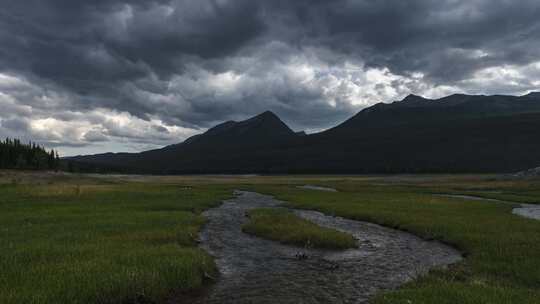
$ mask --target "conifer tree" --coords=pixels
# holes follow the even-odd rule
[[[16,169],[39,170],[58,170],[60,163],[60,159],[57,151],[54,150],[48,151],[43,147],[36,143],[31,141],[27,144],[22,144],[19,139],[6,138],[4,141],[0,140],[0,169]]]

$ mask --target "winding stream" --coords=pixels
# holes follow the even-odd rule
[[[459,252],[452,248],[437,242],[423,240],[411,234],[368,223],[328,216],[318,212],[299,210],[294,211],[300,216],[323,226],[335,228],[352,234],[358,239],[359,248],[342,251],[331,251],[308,249],[285,245],[244,234],[240,228],[247,220],[245,214],[248,209],[263,207],[278,207],[282,203],[269,196],[248,192],[236,192],[236,198],[226,201],[219,207],[206,211],[205,215],[209,221],[201,233],[201,246],[215,257],[221,275],[215,284],[203,295],[195,299],[190,299],[190,303],[364,303],[378,291],[393,289],[436,266],[443,266],[457,262],[462,258]],[[306,254],[310,258],[300,260],[294,257],[299,252]]]

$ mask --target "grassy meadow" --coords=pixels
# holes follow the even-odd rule
[[[9,184],[0,185],[0,304],[38,303],[109,303],[161,301],[172,293],[190,291],[201,287],[206,275],[214,275],[216,271],[212,258],[196,247],[197,232],[205,221],[200,212],[207,208],[218,205],[221,200],[230,196],[230,191],[214,186],[187,188],[176,185],[120,184],[77,184],[65,183],[44,185],[28,184],[17,185]]]
[[[250,186],[251,190],[274,195],[281,200],[288,201],[288,207],[315,210],[352,219],[368,221],[411,232],[428,239],[436,239],[453,245],[465,253],[464,261],[445,270],[436,270],[421,278],[407,284],[398,290],[379,295],[372,303],[439,303],[540,303],[540,221],[527,219],[511,214],[512,205],[492,202],[475,201],[437,196],[432,193],[450,193],[469,194],[490,192],[492,197],[501,198],[501,194],[509,193],[523,201],[534,202],[540,197],[535,195],[539,188],[537,182],[509,182],[491,181],[480,178],[466,178],[436,182],[424,182],[413,179],[398,182],[382,178],[368,183],[351,181],[320,184],[337,188],[340,192],[321,192],[271,185]],[[476,187],[468,188],[476,183]]]
[[[438,269],[393,291],[381,294],[371,301],[376,304],[389,303],[540,303],[540,222],[511,215],[512,205],[494,202],[474,201],[433,195],[445,193],[475,195],[518,202],[540,203],[540,181],[501,179],[488,175],[334,176],[110,176],[22,173],[0,171],[0,299],[0,303],[119,303],[150,302],[161,303],[170,296],[200,289],[206,285],[205,277],[215,275],[216,269],[212,258],[196,245],[197,233],[205,221],[200,212],[219,204],[224,199],[231,197],[233,189],[249,190],[273,195],[287,203],[288,207],[317,210],[327,214],[368,221],[412,232],[425,238],[444,241],[460,249],[466,257],[463,261],[446,269]],[[303,226],[286,214],[269,214],[273,221],[259,221],[256,226],[263,229],[278,225],[285,236]],[[306,184],[334,187],[340,192],[329,192],[300,189],[296,187]],[[251,218],[268,216],[267,211],[254,211]],[[276,225],[275,216],[284,224]]]
[[[321,227],[307,220],[301,218],[290,211],[285,209],[278,209],[258,208],[248,212],[249,222],[245,224],[242,228],[244,232],[268,239],[280,242],[280,243],[312,248],[335,249],[345,249],[358,247],[356,241],[352,235],[333,229]]]

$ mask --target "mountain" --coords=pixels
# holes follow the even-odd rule
[[[271,150],[286,145],[303,134],[293,131],[272,112],[267,111],[247,120],[238,122],[230,121],[218,125],[201,134],[193,136],[181,143],[164,147],[165,148],[138,153],[109,153],[68,158],[68,160],[77,163],[85,169],[95,170],[104,168],[109,171],[156,173],[163,173],[172,174],[190,172],[188,173],[222,172],[244,172],[247,167],[257,171],[259,163],[264,163],[264,157],[254,159],[254,155],[261,154],[265,155]],[[234,168],[238,166],[238,171]]]
[[[250,119],[241,122],[229,121],[216,126],[210,129],[206,132],[202,134],[193,136],[179,145],[190,145],[194,144],[201,145],[207,145],[225,147],[253,146],[262,146],[288,139],[296,136],[295,132],[293,131],[272,112],[267,111]]]
[[[402,100],[389,104],[380,103],[365,109],[344,123],[337,127],[337,129],[357,128],[362,125],[375,125],[379,127],[393,126],[418,123],[420,124],[431,123],[442,120],[469,119],[486,118],[491,117],[540,112],[540,93],[533,93],[520,97],[512,96],[496,95],[492,96],[455,94],[439,99],[433,100],[414,95],[410,95]]]
[[[497,95],[493,96],[457,94],[434,100],[413,95],[389,104],[380,103],[365,109],[338,126],[316,134],[295,133],[273,113],[267,112],[241,122],[226,122],[188,139],[182,143],[155,150],[132,154],[122,153],[75,157],[70,159],[84,168],[101,169],[129,172],[181,174],[186,173],[366,173],[471,172],[513,172],[540,165],[540,93],[532,93],[521,97]]]
[[[303,143],[304,149],[318,152],[310,156],[311,161],[318,164],[317,171],[347,173],[458,172],[512,172],[523,169],[538,166],[540,162],[540,94],[531,94],[520,97],[499,95],[491,96],[476,96],[457,94],[434,100],[411,95],[402,100],[389,104],[378,104],[363,110],[345,122],[329,130],[313,136],[311,140]],[[299,171],[309,170],[309,165],[296,162]]]

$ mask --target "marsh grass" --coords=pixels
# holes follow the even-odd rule
[[[272,194],[288,202],[290,207],[316,210],[329,214],[373,222],[408,231],[427,238],[441,240],[454,245],[465,253],[465,261],[446,269],[438,269],[395,290],[378,296],[372,302],[377,304],[396,303],[466,303],[539,303],[540,295],[540,222],[511,215],[512,205],[437,196],[432,194],[441,193],[476,195],[518,202],[540,202],[540,180],[521,181],[496,179],[490,176],[339,176],[217,177],[196,176],[162,177],[144,176],[110,177],[26,172],[0,171],[0,303],[118,303],[144,300],[160,302],[169,294],[200,288],[206,275],[213,276],[216,270],[213,259],[195,246],[195,239],[204,219],[199,212],[217,205],[237,188]],[[297,189],[296,185],[319,184],[339,189],[336,193]]]
[[[257,236],[281,242],[281,243],[306,247],[330,249],[344,249],[357,247],[357,243],[352,235],[333,229],[319,226],[312,222],[301,218],[290,211],[285,209],[278,209],[260,208],[248,211],[249,222],[242,226],[242,230],[247,233]]]
[[[521,218],[511,213],[512,205],[506,204],[435,196],[431,194],[432,188],[415,185],[374,185],[369,183],[349,182],[332,184],[328,182],[327,186],[337,188],[341,192],[332,193],[299,189],[292,187],[265,185],[250,186],[245,188],[255,191],[274,195],[280,200],[287,201],[289,207],[317,210],[327,214],[333,214],[353,219],[368,221],[412,232],[428,239],[437,239],[453,245],[464,252],[466,257],[464,261],[447,269],[433,271],[395,291],[380,295],[372,301],[377,304],[385,303],[540,303],[540,221]],[[443,187],[447,190],[457,185]],[[535,193],[534,189],[528,188],[530,193]],[[508,187],[519,189],[518,185]]]
[[[143,301],[159,301],[174,292],[182,292],[200,288],[206,276],[212,276],[217,271],[213,261],[204,251],[197,248],[194,239],[205,220],[199,213],[203,210],[217,205],[223,199],[230,195],[230,190],[216,186],[200,186],[187,190],[178,186],[167,186],[136,184],[110,185],[55,184],[51,185],[0,185],[0,303],[114,303]]]

